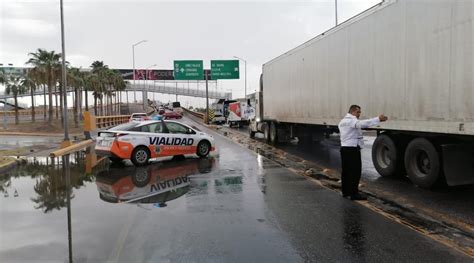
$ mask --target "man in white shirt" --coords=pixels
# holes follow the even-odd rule
[[[343,197],[353,200],[366,200],[365,196],[359,193],[358,186],[361,175],[362,164],[360,150],[363,145],[363,139],[362,128],[366,128],[377,125],[387,120],[388,118],[382,114],[375,118],[364,120],[359,120],[361,113],[361,107],[357,105],[351,105],[348,113],[340,122],[338,126],[340,132],[341,146],[340,150],[341,154],[342,172],[341,176],[342,184],[342,193]]]

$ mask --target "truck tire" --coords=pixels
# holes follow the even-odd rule
[[[277,128],[275,122],[271,122],[269,126],[269,142],[272,144],[276,144],[278,141],[278,133]]]
[[[397,146],[393,138],[385,134],[380,134],[376,139],[373,145],[372,150],[372,160],[375,168],[380,175],[384,177],[393,177],[398,176],[404,173],[403,154],[400,150],[401,146]]]
[[[423,188],[431,188],[438,180],[441,176],[441,167],[440,156],[433,144],[425,138],[416,138],[409,143],[405,152],[405,165],[408,176],[414,184]]]
[[[198,156],[202,158],[207,156],[209,153],[211,149],[211,146],[209,142],[205,140],[201,141],[200,141],[197,146],[196,153]]]
[[[150,159],[150,152],[148,148],[144,146],[138,146],[133,150],[131,158],[132,163],[136,166],[143,166],[147,164],[149,159]]]
[[[264,139],[268,142],[270,141],[270,128],[268,123],[264,123],[266,124],[264,125],[263,126]]]

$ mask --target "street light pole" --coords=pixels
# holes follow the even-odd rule
[[[245,59],[235,56],[233,57],[236,58],[240,60],[244,61],[245,75],[245,91],[244,95],[245,94],[244,98],[246,99],[247,94],[246,89],[247,91],[247,61]]]
[[[134,95],[134,103],[136,102],[136,98],[135,81],[135,57],[134,50],[135,46],[136,46],[142,43],[147,42],[147,40],[142,40],[132,45],[132,51],[133,67],[133,79]]]
[[[145,70],[145,79],[144,77],[145,85],[145,89],[143,93],[143,106],[146,111],[145,105],[146,107],[146,102],[148,102],[148,93],[147,95],[148,89],[148,85],[147,80],[148,70],[149,68],[157,66],[157,64],[155,64],[148,66]],[[145,98],[145,96],[146,97],[146,101]],[[146,96],[145,95],[146,93]]]
[[[338,11],[337,0],[335,0],[335,21],[337,27],[338,24]]]
[[[67,98],[67,84],[66,75],[65,54],[65,47],[64,26],[63,4],[63,0],[60,0],[60,8],[61,26],[61,30],[62,52],[62,81],[63,97],[64,103],[63,101],[64,108],[63,108],[64,130],[64,140],[60,146],[65,147],[71,145],[71,143],[69,139],[68,130],[68,119]]]

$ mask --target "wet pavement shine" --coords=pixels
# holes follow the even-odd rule
[[[307,178],[295,174],[275,163],[205,128],[201,128],[215,137],[219,154],[205,159],[193,158],[152,162],[144,167],[135,167],[129,162],[119,165],[102,162],[91,172],[86,170],[88,157],[83,153],[74,154],[66,166],[65,160],[35,157],[0,177],[0,262],[262,262],[470,262],[472,258],[438,243],[404,226],[375,213],[356,202],[342,198],[338,193],[322,187]]]
[[[392,178],[381,177],[376,170],[372,161],[371,150],[375,137],[373,136],[365,136],[365,147],[361,150],[362,166],[362,180],[365,185],[362,189],[383,194],[383,198],[404,206],[410,209],[415,208],[427,214],[431,217],[447,223],[451,225],[455,225],[468,232],[472,236],[472,225],[474,225],[474,185],[453,186],[449,187],[442,184],[437,185],[432,189],[423,189],[416,186],[410,181],[406,175],[402,175]],[[340,138],[336,135],[331,135],[330,138],[322,141],[299,145],[291,143],[280,143],[274,147],[294,156],[311,162],[321,167],[329,169],[340,173],[341,166],[340,161]],[[244,136],[248,137],[248,131],[246,126],[241,128],[232,130]],[[257,134],[257,140],[262,143],[264,140],[262,134]]]

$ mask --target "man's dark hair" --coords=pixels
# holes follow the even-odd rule
[[[360,109],[362,108],[358,105],[351,105],[349,109],[349,112],[347,113],[352,113],[354,111],[358,109]]]

